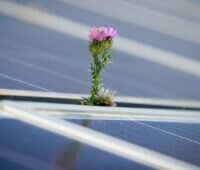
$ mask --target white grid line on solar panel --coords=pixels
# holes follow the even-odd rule
[[[16,115],[16,118],[27,123],[38,126],[39,127],[61,135],[65,137],[69,137],[73,139],[77,140],[95,147],[112,153],[137,162],[156,168],[160,168],[177,169],[175,170],[181,169],[185,170],[186,169],[198,169],[198,167],[184,162],[153,151],[140,147],[112,137],[107,135],[96,132],[76,125],[72,123],[66,121],[62,121],[58,119],[52,119],[46,116],[39,115],[35,113],[34,114],[29,111],[24,110],[13,103],[4,102],[4,109],[12,114]]]
[[[156,120],[156,116],[157,117],[159,122],[159,116],[161,117],[165,116],[170,118],[167,119],[162,117],[162,121],[170,122],[174,122],[178,120],[177,122],[181,122],[183,116],[185,121],[187,122],[187,121],[190,117],[194,116],[194,120],[188,123],[196,123],[197,119],[199,119],[199,111],[183,111],[160,109],[142,109],[134,108],[130,109],[124,108],[115,108],[109,109],[101,107],[96,107],[96,110],[102,110],[100,111],[98,115],[98,111],[97,112],[97,114],[92,113],[92,111],[87,111],[87,107],[82,106],[81,108],[85,110],[84,111],[80,109],[78,110],[84,115],[88,118],[93,117],[104,116],[104,117],[108,116],[109,117],[110,116],[105,114],[111,113],[112,114],[109,120],[117,115],[118,117],[119,115],[118,120],[121,118],[127,118],[127,120],[136,122],[137,123],[141,124],[158,131],[169,134],[182,139],[198,144],[200,144],[200,142],[188,138],[168,131],[166,130],[148,125],[137,120],[140,119],[147,121]],[[34,110],[37,112],[42,113],[47,113],[47,115],[52,115],[56,113],[57,115],[61,114],[61,115],[65,114],[67,119],[67,114],[73,115],[74,112],[72,111],[76,110],[78,106],[62,104],[57,104],[39,103],[39,104],[32,102],[16,102],[18,106],[24,108],[25,105],[27,109],[28,108]],[[58,111],[51,113],[53,109]],[[170,121],[170,119],[174,119],[174,121]],[[137,116],[143,118],[136,118]],[[127,117],[127,114],[124,113],[129,113]],[[81,114],[77,112],[80,116]],[[93,108],[94,112],[95,108]],[[107,110],[107,113],[103,113],[106,112]]]
[[[162,132],[166,133],[170,135],[172,135],[176,137],[180,138],[184,140],[186,140],[190,142],[192,142],[196,144],[200,145],[200,141],[196,141],[183,136],[179,135],[175,133],[170,132],[166,130],[164,130],[160,128],[155,127],[142,122],[140,122],[136,120],[131,120],[137,123],[145,126],[159,131]]]
[[[1,59],[16,63],[22,65],[23,67],[27,67],[27,72],[28,72],[32,70],[36,70],[41,72],[41,74],[44,73],[49,75],[53,77],[57,80],[58,78],[70,81],[71,82],[73,82],[84,86],[89,87],[89,86],[88,82],[81,80],[80,79],[73,76],[70,75],[72,74],[64,74],[64,73],[53,70],[46,67],[43,67],[39,65],[33,64],[24,60],[17,58],[12,57],[11,59],[11,57],[7,58],[2,58],[1,56]]]
[[[47,28],[57,31],[61,32],[68,35],[83,39],[86,39],[86,36],[81,33],[88,31],[89,27],[88,26],[57,16],[50,14],[25,6],[12,2],[4,1],[0,1],[1,5],[0,6],[0,12],[6,15],[28,22]],[[177,69],[184,72],[198,76],[200,76],[200,63],[180,55],[176,54],[153,47],[122,37],[115,42],[114,48],[117,50],[145,59]],[[41,22],[40,18],[44,18]]]
[[[70,67],[70,72],[76,73],[73,71],[81,67],[85,70],[85,67],[83,67],[83,62],[78,62],[68,58],[70,57],[65,57],[59,54],[59,58],[57,53],[57,55],[56,56],[52,54],[44,52],[43,50],[38,49],[36,49],[40,51],[37,53],[34,48],[34,58],[32,55],[28,55],[24,54],[24,50],[26,50],[33,47],[23,43],[23,44],[26,47],[22,51],[18,50],[17,51],[13,51],[9,49],[4,49],[0,50],[5,52],[3,53],[6,53],[6,57],[1,59],[8,60],[11,62],[16,62],[23,65],[29,69],[32,69],[37,70],[38,66],[40,71],[44,71],[44,73],[53,72],[54,69],[59,70],[63,67],[64,73],[65,71],[64,76],[73,82],[74,81],[88,87],[88,86],[87,82],[80,80],[75,79],[73,78],[69,75],[65,74],[68,70],[65,66]],[[113,67],[112,70],[117,72],[114,74],[104,74],[104,77],[110,80],[114,83],[120,83],[126,86],[127,88],[132,89],[136,88],[148,94],[163,96],[167,97],[168,96],[172,96],[174,97],[179,95],[172,90],[171,90],[158,86],[155,87],[154,85],[144,83],[141,80],[133,81],[127,76],[122,82],[119,78],[118,73],[127,74],[127,72],[120,72],[127,68],[123,68]],[[55,64],[56,67],[56,63],[60,64],[59,65],[59,69],[49,67],[48,65],[50,62]],[[62,76],[63,71],[62,72],[58,71],[54,71],[57,72],[54,74],[59,74],[58,77],[61,75],[63,79],[66,79]],[[10,43],[14,41],[14,43],[21,44],[22,44],[22,42],[19,43],[18,41],[12,39]],[[42,64],[43,64],[47,63],[46,68],[46,70]],[[35,68],[32,64],[36,64]],[[17,57],[17,60],[14,58],[11,57]],[[39,61],[44,61],[44,63],[43,63]],[[29,61],[30,57],[31,61]],[[33,61],[36,61],[36,63],[34,62]],[[27,52],[30,53],[30,51]],[[79,78],[81,77],[80,75]],[[50,68],[50,72],[49,71]]]
[[[128,117],[128,121],[133,121],[131,122],[136,123],[146,127],[149,128],[153,129],[153,130],[161,132],[167,134],[171,136],[173,136],[177,138],[182,139],[189,142],[193,142],[192,143],[200,145],[200,141],[194,140],[184,136],[180,135],[177,134],[169,131],[170,130],[166,130],[150,125],[148,125],[145,121],[145,124],[143,120],[143,122],[139,121],[136,119]],[[130,129],[135,129],[132,126],[127,124],[127,121],[115,121],[120,123],[123,128],[123,129],[127,129],[125,131],[127,130],[127,133],[130,132],[134,133],[136,131]],[[167,122],[170,123],[172,122]],[[175,123],[174,121],[173,123]],[[178,125],[178,122],[177,123]]]
[[[61,79],[68,80],[71,82],[79,84],[88,88],[89,88],[89,86],[87,82],[80,79],[80,77],[78,78],[75,77],[77,76],[69,76],[72,74],[66,74],[67,70],[68,69],[65,69],[65,73],[58,71],[57,71],[54,69],[42,66],[40,63],[36,64],[31,63],[33,62],[28,62],[21,58],[17,57],[17,59],[9,55],[9,59],[7,56],[4,58],[1,57],[2,60],[6,60],[10,62],[16,63],[22,65],[23,67],[27,67],[27,71],[31,72],[32,70],[41,71],[41,73],[50,75],[52,77],[56,76],[56,79],[60,78]],[[132,81],[128,78],[123,81],[120,80],[118,75],[116,74],[112,74],[112,76],[109,74],[105,74],[104,77],[110,80],[112,80],[112,82],[121,83],[130,89],[131,89],[134,87],[138,88],[136,89],[140,89],[144,92],[149,93],[154,95],[156,94],[160,96],[167,96],[172,95],[170,96],[175,96],[175,93],[160,87],[155,87],[149,84],[149,85],[146,84],[142,82],[136,81]],[[76,69],[77,65],[72,69],[69,71],[74,73],[74,71],[72,70]],[[60,60],[57,57],[56,62]],[[45,57],[43,56],[40,59]],[[58,66],[61,67],[61,65]],[[16,58],[16,53],[15,56]]]
[[[186,135],[191,137],[192,139],[191,138],[182,136],[183,135],[171,135],[172,133],[168,131],[168,133],[164,133],[154,129],[147,127],[149,126],[144,126],[144,124],[137,124],[138,121],[134,122],[130,121],[100,120],[90,120],[89,128],[114,136],[132,143],[138,144],[145,147],[157,150],[159,151],[159,150],[166,154],[173,155],[175,156],[177,153],[182,154],[178,156],[184,159],[188,159],[190,156],[197,160],[199,156],[199,149],[200,149],[198,141],[193,139],[199,139],[199,135],[198,130],[193,130],[190,128]],[[173,128],[174,132],[177,129],[176,126],[180,126],[179,123],[175,124],[168,123],[167,126],[171,126],[175,125],[174,130]],[[188,130],[187,128],[187,124],[183,124],[185,125],[181,126],[184,130]],[[187,152],[187,155],[185,157],[183,156],[184,152]],[[158,123],[153,123],[155,124],[160,123],[158,124],[162,124],[162,122],[156,122]],[[179,132],[181,134],[180,129],[177,133]],[[192,135],[188,133],[193,133],[193,135]],[[148,122],[151,123],[153,122]]]
[[[166,130],[163,130],[163,129],[148,125],[149,124],[143,123],[134,118],[129,118],[131,117],[135,117],[133,116],[128,116],[126,120],[131,121],[135,122],[139,124],[143,124],[142,125],[150,128],[161,132],[166,133],[168,134],[184,140],[197,144],[199,144],[200,146],[200,141],[196,141],[183,136],[179,135],[175,133],[170,132]],[[146,121],[155,121],[155,118],[147,119],[144,118],[141,120]],[[168,120],[161,120],[164,122],[176,122],[176,120],[172,121]],[[123,120],[124,117],[126,117],[121,115],[122,118],[121,119],[119,118],[116,120]],[[87,119],[90,119],[90,116],[86,116]],[[109,119],[112,120],[114,119],[111,119],[116,116],[113,116],[113,117]],[[128,127],[130,131],[130,127],[132,126],[128,126]],[[177,124],[179,121],[181,122],[181,120],[179,120],[178,122],[177,120]],[[124,125],[126,125],[126,121],[125,121]],[[67,115],[65,118],[67,119]],[[159,121],[159,120],[160,119],[156,120]],[[192,123],[191,121],[190,123]]]
[[[47,89],[36,85],[25,81],[23,80],[21,80],[17,78],[12,77],[8,75],[0,73],[0,76],[11,80],[19,82],[25,84],[29,86],[31,86],[38,89],[42,90],[46,92],[51,92],[51,91]]]
[[[88,88],[89,88],[89,86],[87,82],[82,80],[79,79],[81,78],[77,78],[74,76],[70,76],[70,74],[65,74],[62,72],[54,70],[50,68],[40,66],[40,64],[37,64],[37,65],[30,62],[28,62],[17,57],[17,59],[13,57],[6,58],[8,57],[4,58],[0,58],[3,60],[6,60],[10,62],[16,63],[22,65],[23,67],[27,67],[27,71],[31,72],[31,70],[41,71],[41,73],[50,75],[51,77],[55,76],[57,80],[59,77],[60,79],[69,80],[69,81],[74,83],[79,84]],[[132,81],[128,79],[130,78],[125,79],[125,81],[121,81],[119,78],[119,76],[114,74],[110,75],[111,74],[105,74],[104,77],[110,80],[112,80],[112,82],[121,83],[123,83],[123,85],[129,88],[129,89],[135,87],[138,89],[140,89],[144,92],[149,93],[154,95],[156,94],[160,96],[168,96],[170,95],[175,96],[175,93],[160,87],[155,87],[151,85],[148,85],[144,83],[138,81]],[[71,70],[69,71],[74,73],[72,69]],[[56,59],[57,62],[60,59]],[[76,69],[75,66],[73,69]],[[66,70],[65,68],[65,72],[67,72]],[[41,57],[44,58],[44,56]]]

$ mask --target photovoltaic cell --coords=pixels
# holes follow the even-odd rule
[[[142,122],[134,120],[130,121],[110,120],[88,120],[88,127],[95,130],[111,135],[124,140],[156,151],[182,160],[193,164],[200,165],[199,159],[200,155],[200,125],[198,124],[181,123],[163,122],[150,122],[146,121]],[[72,121],[81,124],[82,121],[78,120],[70,120]]]
[[[69,139],[64,138],[60,136],[46,131],[41,129],[13,119],[0,119],[0,135],[1,133],[0,142],[0,168],[8,170],[32,170],[30,169],[39,170],[43,169],[50,170],[48,169],[59,170],[69,169],[82,170],[94,169],[99,170],[107,170],[114,169],[119,170],[124,169],[129,170],[136,169],[147,170],[152,169],[141,165],[124,159],[111,154],[80,143]]]

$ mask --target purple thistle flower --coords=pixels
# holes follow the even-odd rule
[[[117,32],[113,27],[109,26],[103,26],[104,31],[105,35],[105,38],[108,38],[112,39],[116,37],[117,36]]]
[[[89,31],[89,35],[88,36],[89,40],[94,41],[102,41],[106,39],[112,39],[116,37],[117,36],[117,32],[113,27],[109,26],[101,26],[99,27],[95,27],[93,28]]]

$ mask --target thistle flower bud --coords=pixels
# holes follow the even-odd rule
[[[96,56],[101,55],[110,49],[112,45],[112,40],[110,39],[104,39],[106,40],[98,41],[91,41],[89,45],[89,50],[92,56]]]

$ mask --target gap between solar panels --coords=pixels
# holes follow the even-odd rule
[[[82,97],[87,97],[86,95],[76,94],[71,94],[48,92],[36,92],[30,91],[12,90],[0,89],[0,100],[9,100],[13,101],[23,108],[33,110],[37,112],[40,112],[45,115],[50,115],[55,117],[64,118],[71,118],[75,119],[86,118],[93,119],[116,120],[131,120],[154,121],[174,122],[195,123],[200,123],[200,101],[189,100],[185,101],[179,100],[151,99],[142,98],[120,97],[116,98],[117,107],[88,106],[81,105],[81,101]]]
[[[198,167],[192,165],[164,155],[159,153],[116,138],[98,132],[73,123],[69,122],[70,119],[87,120],[85,119],[116,120],[125,120],[137,122],[144,121],[174,122],[179,123],[191,123],[196,124],[200,123],[200,101],[191,101],[171,100],[121,97],[116,99],[118,107],[81,106],[80,103],[81,97],[86,97],[86,95],[76,94],[70,94],[46,92],[39,92],[15,90],[0,89],[0,108],[1,118],[13,118],[47,130],[71,139],[78,140],[78,141],[109,152],[127,159],[138,162],[157,169],[169,168],[167,169],[198,169]],[[186,137],[166,131],[164,133],[169,133],[169,134],[191,142],[195,142]],[[116,146],[111,146],[111,144],[116,143]],[[148,124],[142,123],[146,126]]]
[[[181,123],[196,124],[200,123],[200,111],[199,107],[200,105],[198,101],[185,101],[167,100],[151,99],[133,98],[119,97],[118,101],[124,102],[124,105],[118,107],[86,106],[80,105],[81,97],[83,95],[77,94],[49,93],[43,92],[22,91],[14,90],[6,90],[0,89],[0,99],[9,102],[4,99],[12,99],[11,104],[13,102],[22,108],[30,110],[43,115],[55,117],[60,119],[75,120],[110,120],[131,121],[148,127],[171,135],[192,142],[200,144],[198,141],[194,141],[186,137],[155,127],[151,126],[142,122],[145,122],[143,121],[152,122]],[[6,115],[3,110],[1,110],[2,114],[1,117],[14,118],[9,114]],[[130,101],[132,102],[132,106],[130,108]],[[134,105],[134,102],[141,105]],[[173,103],[173,107],[169,105]],[[161,105],[164,104],[164,106]]]

